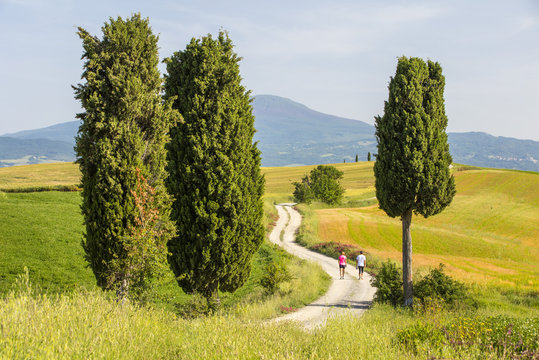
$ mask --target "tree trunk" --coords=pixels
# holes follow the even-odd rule
[[[413,294],[412,271],[412,240],[410,228],[412,219],[412,211],[410,208],[402,217],[402,253],[403,275],[403,282],[404,304],[405,307],[412,306],[413,302]]]
[[[117,290],[116,289],[117,301],[119,302],[123,305],[126,301],[128,296],[129,286],[129,282],[127,276],[128,275],[122,274],[119,280],[119,284]]]
[[[219,285],[218,281],[211,285],[211,289],[209,293],[210,295],[207,299],[209,309],[212,311],[216,311],[220,308],[220,304],[221,305],[218,291]]]

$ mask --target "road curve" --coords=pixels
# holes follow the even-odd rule
[[[370,275],[365,273],[363,280],[358,280],[358,274],[354,266],[347,265],[345,279],[339,279],[339,270],[337,260],[327,256],[309,250],[295,243],[295,234],[301,223],[301,215],[291,206],[295,204],[280,204],[276,206],[279,218],[269,237],[271,242],[280,246],[293,255],[308,260],[317,262],[332,278],[332,282],[326,294],[312,303],[297,311],[277,318],[272,321],[283,321],[287,320],[300,322],[307,329],[326,324],[327,317],[348,313],[359,316],[371,305],[375,290],[370,284]]]

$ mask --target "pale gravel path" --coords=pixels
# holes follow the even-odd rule
[[[293,204],[278,204],[277,208],[279,219],[269,237],[270,241],[282,247],[287,251],[296,256],[304,259],[317,262],[333,279],[327,293],[317,300],[295,312],[277,318],[272,321],[282,321],[287,320],[296,321],[308,329],[320,325],[324,325],[328,317],[346,313],[359,316],[371,305],[375,290],[370,284],[370,275],[365,272],[363,280],[358,280],[358,273],[354,266],[348,265],[346,269],[345,279],[339,279],[339,270],[337,260],[307,249],[295,243],[295,234],[301,223],[301,215],[293,208]],[[280,235],[284,228],[284,233],[281,241]]]

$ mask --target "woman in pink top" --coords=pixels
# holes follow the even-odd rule
[[[339,257],[339,263],[340,275],[340,279],[344,279],[344,275],[347,262],[347,258],[345,255],[344,250],[341,255]]]

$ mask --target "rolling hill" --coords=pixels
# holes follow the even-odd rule
[[[255,138],[262,153],[262,166],[285,166],[353,162],[357,154],[360,161],[366,161],[368,151],[373,155],[377,151],[373,126],[364,122],[320,113],[292,100],[272,95],[257,95],[253,101],[253,112],[256,118],[255,126],[257,130]],[[454,162],[477,166],[535,171],[539,171],[539,142],[503,137],[496,137],[482,132],[448,133],[450,149]],[[73,152],[74,138],[78,128],[78,120],[39,129],[31,130],[0,136],[0,167],[54,161],[73,161],[75,157]]]

